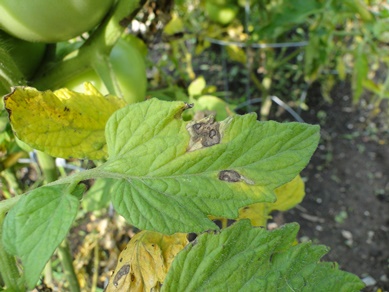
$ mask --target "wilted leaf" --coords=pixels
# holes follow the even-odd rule
[[[273,191],[277,187],[294,178],[308,162],[317,145],[319,137],[319,127],[300,123],[257,122],[255,114],[230,117],[219,123],[210,118],[199,122],[185,122],[180,118],[181,114],[188,106],[181,102],[166,102],[155,99],[146,102],[130,105],[116,112],[108,121],[106,131],[109,156],[108,162],[99,167],[101,173],[108,177],[116,179],[112,199],[115,209],[131,223],[141,229],[154,230],[168,234],[179,232],[197,232],[218,228],[206,215],[212,215],[217,217],[238,218],[238,208],[258,202],[272,202],[275,198]]]
[[[242,220],[216,234],[206,233],[199,236],[182,251],[178,254],[171,267],[162,287],[162,291],[358,291],[365,286],[357,276],[339,270],[336,264],[323,262],[319,262],[320,258],[329,250],[323,246],[315,246],[308,242],[301,244],[293,245],[298,229],[298,224],[289,224],[273,231],[251,226],[247,220]]]
[[[4,244],[8,252],[18,257],[22,260],[26,282],[29,288],[33,288],[37,282],[42,271],[45,265],[57,247],[66,236],[77,213],[79,204],[79,200],[67,191],[68,185],[56,185],[54,186],[37,188],[27,195],[23,196],[7,215],[4,222],[3,235]]]
[[[142,231],[133,237],[119,256],[119,260],[114,272],[111,276],[106,292],[125,291],[159,291],[172,262],[176,255],[186,246],[188,242],[185,234],[179,233],[169,236],[164,235],[156,232],[148,231]]]
[[[239,219],[250,219],[252,226],[266,226],[267,221],[270,217],[269,214],[273,211],[277,210],[280,211],[284,211],[288,210],[292,208],[301,202],[305,195],[304,183],[300,175],[299,175],[291,181],[274,190],[277,198],[277,201],[273,203],[258,203],[247,206],[239,210]]]
[[[56,157],[69,157],[95,159],[100,159],[106,156],[106,143],[104,133],[105,124],[112,113],[125,105],[125,102],[113,96],[102,96],[91,84],[85,83],[85,94],[78,93],[65,89],[61,89],[53,92],[49,91],[41,92],[33,88],[27,87],[18,87],[14,88],[13,92],[5,97],[5,106],[9,113],[12,126],[17,136],[32,147]]]

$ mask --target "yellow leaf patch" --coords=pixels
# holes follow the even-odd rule
[[[121,252],[117,266],[111,277],[105,292],[126,291],[159,291],[172,262],[174,258],[188,243],[187,238],[185,233],[178,233],[168,236],[152,231],[142,231],[132,238],[125,249]]]
[[[239,219],[250,219],[252,226],[266,226],[267,221],[270,217],[269,214],[273,211],[277,210],[280,211],[284,211],[288,210],[292,208],[301,202],[305,195],[305,188],[304,183],[300,175],[299,175],[291,181],[275,189],[275,193],[277,198],[277,201],[273,203],[258,203],[254,204],[244,207],[239,210]]]
[[[107,150],[104,130],[106,122],[113,112],[126,105],[124,101],[114,96],[104,96],[89,83],[85,83],[85,93],[76,93],[65,88],[54,91],[39,91],[31,87],[15,87],[11,93],[4,98],[5,106],[8,112],[13,129],[18,138],[35,148],[56,157],[72,158],[102,159],[107,156]]]

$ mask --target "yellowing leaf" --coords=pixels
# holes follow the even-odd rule
[[[193,81],[191,83],[188,87],[188,92],[190,96],[196,96],[200,95],[205,88],[206,86],[206,82],[203,76],[201,76],[199,77]]]
[[[169,236],[164,235],[160,233],[149,231],[142,231],[133,237],[126,247],[119,256],[118,264],[110,279],[106,292],[124,291],[159,291],[172,262],[175,257],[188,243],[185,233],[179,233]]]
[[[106,141],[104,133],[105,125],[112,113],[126,105],[124,101],[114,96],[104,96],[100,93],[89,83],[85,83],[85,93],[76,93],[65,88],[54,91],[46,91],[42,92],[30,87],[15,87],[11,93],[5,97],[5,106],[8,111],[13,129],[18,137],[32,147],[45,152],[53,156],[66,158],[71,157],[77,158],[100,159],[107,155]]]
[[[272,211],[276,210],[281,211],[285,211],[290,209],[296,205],[301,202],[305,195],[304,183],[300,175],[299,175],[291,181],[275,189],[275,193],[277,198],[277,201],[273,203],[258,203],[250,205],[239,210],[239,219],[250,219],[252,226],[266,226],[267,221],[270,217],[269,215]]]
[[[230,45],[226,47],[228,55],[231,59],[232,60],[240,63],[245,64],[247,59],[245,51],[241,48],[235,45]]]
[[[305,185],[300,175],[299,175],[291,181],[277,188],[275,192],[277,199],[276,203],[268,204],[271,206],[271,210],[285,211],[292,208],[301,202],[305,195]]]
[[[166,35],[173,35],[184,31],[184,24],[181,18],[175,13],[174,13],[171,20],[167,23],[163,30]]]

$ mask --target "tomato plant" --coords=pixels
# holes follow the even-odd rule
[[[29,41],[50,43],[67,40],[94,28],[104,17],[113,5],[114,0],[89,0],[80,2],[68,0],[59,1],[37,0],[32,1],[22,0],[4,0],[0,2],[0,28],[17,37]]]
[[[146,70],[146,66],[144,61],[144,57],[135,45],[122,38],[118,42],[113,48],[110,54],[109,60],[118,83],[119,89],[123,97],[127,103],[132,103],[144,100],[147,86]],[[105,94],[109,93],[102,80],[94,70],[91,69],[86,72],[84,72],[70,80],[64,87],[78,91],[83,91],[84,86],[83,83],[88,81],[92,83],[101,93]]]
[[[109,17],[101,20],[111,5],[110,1],[92,2],[83,12],[97,11],[98,19],[94,24],[66,6],[39,6],[44,12],[32,9],[25,20],[38,19],[36,23],[47,22],[44,26],[23,30],[21,36],[33,40],[57,41],[91,30],[82,45],[63,58],[51,44],[47,55],[55,55],[39,67],[28,86],[19,74],[18,66],[0,64],[0,76],[14,88],[3,100],[13,130],[20,140],[37,150],[38,162],[44,176],[44,183],[25,187],[17,196],[7,192],[7,198],[0,202],[0,285],[15,291],[33,289],[41,280],[41,272],[57,251],[71,291],[96,289],[99,255],[99,241],[87,245],[96,247],[94,259],[95,281],[90,287],[81,287],[86,281],[78,281],[72,262],[67,236],[79,216],[90,210],[80,212],[81,202],[92,197],[96,202],[96,209],[104,209],[110,200],[117,216],[121,215],[131,226],[144,230],[131,240],[131,248],[121,256],[106,291],[136,289],[180,291],[237,290],[291,289],[296,290],[306,286],[308,290],[337,291],[345,288],[361,289],[363,285],[357,276],[339,270],[336,265],[320,262],[328,248],[307,243],[295,244],[298,224],[290,224],[271,232],[264,228],[272,210],[285,210],[297,204],[304,194],[302,181],[298,174],[307,165],[319,142],[319,126],[297,123],[259,122],[255,113],[235,116],[224,104],[217,103],[225,112],[222,121],[201,111],[192,121],[183,120],[183,114],[195,105],[181,101],[164,101],[154,98],[142,102],[146,85],[144,57],[134,45],[120,38],[129,22],[136,14],[145,1],[119,0]],[[24,7],[12,6],[10,2],[4,2],[0,11],[6,16],[3,22],[20,29],[29,22],[14,18],[27,12]],[[61,178],[53,157],[82,161],[92,160],[94,166],[68,173],[61,168]],[[52,34],[59,27],[52,24],[53,15],[61,17],[65,14],[67,25],[75,23],[76,33]],[[205,81],[190,89],[194,102],[212,100],[195,97],[205,89]],[[236,223],[228,228],[226,223],[220,228],[214,221],[234,219]],[[198,240],[188,244],[187,233],[198,233]],[[85,81],[91,81],[97,88],[86,82],[84,92],[73,92]],[[92,187],[87,190],[84,181],[91,181]],[[0,53],[9,59],[10,55],[1,48]],[[225,24],[232,19],[217,19]],[[284,190],[297,189],[290,194]],[[77,25],[79,21],[89,25]]]

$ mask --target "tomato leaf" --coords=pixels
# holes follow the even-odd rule
[[[292,208],[302,201],[305,195],[304,183],[299,174],[298,176],[291,181],[275,189],[275,193],[277,198],[277,201],[273,203],[258,203],[247,206],[239,210],[239,219],[250,219],[252,226],[266,226],[267,221],[270,217],[270,213],[275,210],[282,211],[288,210]]]
[[[105,125],[110,115],[115,111],[125,105],[124,101],[113,96],[104,96],[97,91],[91,84],[85,83],[85,94],[78,93],[65,89],[61,89],[53,92],[49,91],[42,92],[30,87],[16,87],[13,92],[5,97],[5,106],[9,113],[12,126],[17,136],[32,147],[56,157],[62,157],[66,158],[71,157],[77,158],[100,159],[106,156],[106,146],[104,132]]]
[[[38,280],[39,276],[45,265],[57,247],[65,237],[69,230],[76,216],[79,204],[77,197],[67,192],[68,185],[47,186],[36,189],[27,195],[22,197],[15,206],[10,211],[5,218],[3,232],[3,239],[6,250],[10,253],[18,257],[22,260],[26,282],[29,288],[32,289]]]
[[[230,117],[220,123],[208,118],[194,122],[184,122],[181,118],[181,113],[189,106],[182,102],[168,102],[152,99],[146,102],[130,105],[116,112],[107,123],[106,132],[109,160],[98,169],[107,177],[116,179],[112,199],[115,209],[132,224],[141,229],[153,230],[168,234],[179,232],[197,232],[218,228],[206,215],[212,215],[216,217],[237,218],[238,208],[258,202],[273,202],[275,198],[273,191],[277,187],[293,179],[308,162],[317,145],[319,137],[319,127],[300,123],[257,122],[255,114]]]
[[[339,270],[336,264],[323,262],[319,262],[320,258],[329,251],[327,247],[313,245],[309,242],[293,245],[294,240],[299,228],[297,224],[289,224],[272,231],[251,226],[248,221],[240,221],[216,234],[210,233],[204,233],[177,255],[166,277],[161,291],[358,291],[365,286],[357,276]]]

